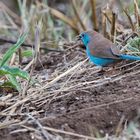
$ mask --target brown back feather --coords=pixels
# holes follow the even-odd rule
[[[91,39],[89,44],[88,45],[89,48],[92,55],[98,57],[104,58],[108,58],[119,59],[119,58],[120,57],[116,56],[120,54],[120,50],[109,40],[104,37],[104,36],[97,32],[93,31],[88,31],[84,33],[88,33],[90,37],[90,39]]]

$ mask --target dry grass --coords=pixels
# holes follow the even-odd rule
[[[59,134],[64,134],[72,136],[76,136],[77,138],[86,139],[98,139],[91,137],[77,134],[65,131],[55,129],[45,126],[41,125],[38,120],[39,120],[41,114],[44,114],[44,110],[40,110],[45,104],[49,105],[52,101],[56,99],[60,99],[72,95],[76,91],[82,91],[89,92],[96,87],[102,86],[102,85],[113,82],[118,81],[128,76],[136,75],[140,74],[139,66],[140,64],[139,62],[133,62],[129,64],[125,65],[117,66],[115,69],[119,71],[110,75],[111,69],[107,69],[105,76],[98,76],[98,68],[91,64],[86,60],[84,55],[77,55],[77,57],[71,59],[59,67],[55,67],[55,70],[46,81],[42,81],[40,75],[37,76],[37,83],[33,86],[28,88],[26,93],[23,98],[20,93],[18,94],[12,94],[4,95],[4,94],[0,97],[2,110],[1,111],[0,116],[3,116],[3,120],[0,125],[0,129],[9,127],[8,128],[16,126],[16,130],[10,132],[15,134],[15,133],[31,131],[33,132],[34,137],[38,137],[38,135],[41,137],[46,137],[48,136],[53,139],[57,139]],[[121,102],[122,102],[134,99],[132,97],[122,100],[118,101],[114,101],[106,104],[101,104],[97,106],[82,109],[77,111],[78,112],[96,108],[101,108],[104,106],[112,105]],[[39,125],[38,131],[31,126],[26,125],[31,123]],[[118,70],[123,67],[127,67],[132,64],[136,63],[134,66],[122,71]],[[25,111],[27,106],[29,112]],[[41,119],[46,118],[43,115]],[[105,137],[109,139],[108,135]],[[70,113],[76,113],[76,111]],[[32,76],[35,78],[36,76]],[[112,137],[110,139],[114,139]],[[132,70],[135,69],[135,71]],[[54,132],[52,133],[49,132]]]

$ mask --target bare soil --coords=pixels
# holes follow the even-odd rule
[[[123,129],[124,125],[129,123],[131,121],[136,121],[136,117],[138,116],[137,112],[139,108],[140,104],[140,69],[139,62],[132,65],[127,66],[123,69],[118,69],[111,72],[108,70],[99,76],[97,73],[92,75],[91,79],[95,79],[99,77],[102,79],[121,72],[122,78],[115,76],[116,80],[112,79],[100,85],[96,86],[90,84],[90,88],[86,88],[89,85],[81,85],[81,87],[85,87],[82,89],[76,88],[72,91],[59,93],[58,98],[54,98],[50,102],[46,102],[41,106],[34,105],[33,103],[29,105],[35,108],[34,110],[38,111],[43,110],[40,114],[34,117],[39,120],[42,125],[45,126],[74,133],[89,136],[96,136],[98,135],[103,136],[107,133],[111,135],[114,134],[118,134],[121,129]],[[12,134],[11,132],[16,129],[22,127],[17,125],[15,126],[10,125],[0,130],[0,134],[1,140],[27,140],[36,139],[32,136],[33,132],[29,130],[26,132],[19,132]],[[79,55],[79,50],[76,52],[74,51],[65,55],[60,53],[56,53],[55,56],[49,55],[49,63],[43,66],[48,69],[53,73],[58,66],[62,67],[64,64],[64,58],[65,56],[68,62],[78,55]],[[64,138],[66,137],[69,139],[81,139],[79,138],[73,137],[63,134],[57,133]],[[19,116],[11,117],[11,120],[16,119],[23,121],[26,117]],[[27,122],[27,126],[31,126],[37,129],[37,126],[31,123]],[[120,66],[128,64],[129,62],[118,63],[119,67]],[[84,54],[80,52],[80,56],[84,59],[87,57]],[[81,77],[75,77],[78,79],[82,78],[82,74]],[[91,69],[95,65],[91,64]],[[88,74],[88,68],[85,75]],[[3,121],[3,117],[1,117],[1,122]],[[47,131],[51,133],[53,132]]]

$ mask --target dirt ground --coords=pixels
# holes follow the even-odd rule
[[[107,71],[100,75],[96,73],[88,75],[91,71],[85,66],[86,71],[82,74],[75,77],[80,81],[82,77],[86,76],[93,80],[102,80],[102,81],[108,77],[121,73],[120,76],[115,76],[109,80],[109,79],[104,82],[100,82],[97,84],[91,83],[90,86],[85,84],[80,86],[80,88],[76,88],[68,91],[64,91],[59,93],[59,97],[58,95],[49,102],[46,102],[39,106],[33,104],[33,102],[29,103],[28,101],[28,105],[34,107],[36,111],[42,111],[39,115],[35,116],[43,126],[49,127],[70,132],[87,136],[103,136],[106,134],[117,134],[131,121],[136,121],[138,115],[138,111],[140,104],[140,80],[139,62],[126,66],[129,62],[118,63],[120,66],[125,65],[125,68],[110,71],[107,67]],[[15,126],[10,125],[0,130],[0,134],[1,140],[25,140],[38,139],[33,137],[33,133],[31,130],[25,131],[21,131],[14,133],[10,133],[14,130],[21,127],[17,125]],[[52,61],[46,61],[50,66],[43,65],[47,69],[52,70],[52,74],[58,63],[62,69],[65,59],[64,54],[59,53],[54,56],[50,55],[47,59]],[[80,54],[78,49],[78,53],[74,51],[69,53],[65,56],[68,62],[78,55],[83,59],[86,58],[85,54],[80,52]],[[81,138],[72,137],[63,133],[56,133],[64,138],[71,139],[85,139]],[[11,120],[16,119],[23,121],[25,117],[19,116],[15,117],[11,117]],[[27,126],[31,126],[37,130],[37,126],[31,123],[27,122]],[[95,66],[86,62],[91,68]],[[3,118],[1,116],[1,123]],[[51,134],[53,132],[48,130]],[[87,81],[90,82],[91,80]]]

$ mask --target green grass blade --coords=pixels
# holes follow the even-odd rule
[[[11,75],[8,75],[9,82],[11,82],[19,92],[21,91],[21,87],[17,80],[15,76]]]
[[[33,55],[33,51],[31,50],[26,50],[21,53],[22,57],[32,57]]]
[[[0,75],[3,75],[8,74],[16,77],[17,76],[21,77],[21,78],[29,80],[29,74],[25,71],[22,70],[18,68],[12,68],[8,66],[4,66],[0,68]]]
[[[16,86],[14,85],[9,81],[5,81],[5,82],[0,84],[0,88],[11,88],[16,89]]]
[[[9,48],[3,57],[3,58],[0,64],[1,67],[10,60],[10,59],[13,54],[21,45],[25,40],[27,36],[27,32],[25,33],[18,39],[17,43]]]
[[[133,47],[138,48],[140,51],[140,37],[137,37],[129,41],[130,45]]]

